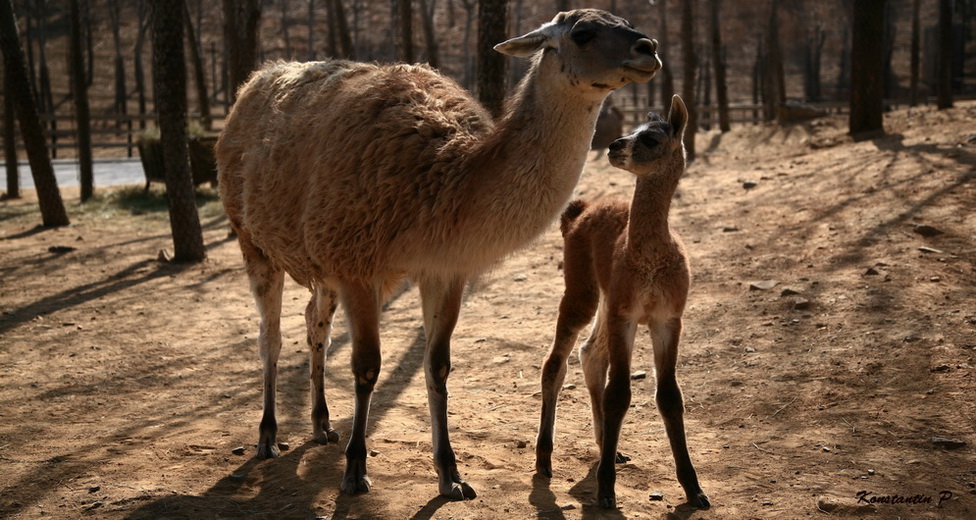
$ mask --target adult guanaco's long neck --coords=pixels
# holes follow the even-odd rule
[[[481,236],[480,246],[491,249],[502,255],[523,245],[546,229],[564,207],[579,179],[588,152],[600,106],[609,92],[585,92],[570,83],[569,78],[558,70],[556,60],[542,57],[532,68],[507,104],[505,115],[500,119],[494,131],[472,153],[466,167],[470,168],[463,196],[467,210],[466,227]]]

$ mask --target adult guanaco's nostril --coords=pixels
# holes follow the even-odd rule
[[[610,143],[609,148],[610,151],[620,151],[625,147],[625,143],[623,139],[619,138]]]
[[[633,45],[632,52],[634,55],[638,55],[642,54],[651,56],[655,55],[658,44],[657,41],[653,39],[641,38]]]

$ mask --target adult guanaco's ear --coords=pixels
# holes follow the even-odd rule
[[[672,104],[669,112],[668,119],[670,125],[672,129],[672,136],[683,137],[689,118],[687,107],[679,95],[675,94],[672,99]]]
[[[494,50],[512,56],[525,58],[530,57],[539,51],[552,44],[556,39],[555,31],[556,25],[554,22],[548,22],[540,27],[524,35],[505,41],[494,46]]]

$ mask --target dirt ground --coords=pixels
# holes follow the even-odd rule
[[[574,356],[559,404],[553,479],[533,476],[540,367],[551,340],[561,288],[561,240],[555,226],[530,247],[509,258],[470,289],[455,333],[450,412],[452,439],[462,474],[479,492],[476,500],[449,503],[437,495],[422,367],[422,328],[416,289],[410,287],[389,303],[382,322],[384,365],[369,420],[371,493],[351,498],[338,493],[353,404],[349,341],[341,311],[327,365],[327,394],[341,444],[322,446],[311,441],[304,321],[305,289],[287,281],[283,325],[285,344],[279,366],[279,438],[290,446],[280,459],[260,461],[253,459],[261,408],[256,316],[237,247],[211,191],[201,210],[209,259],[186,267],[158,261],[159,250],[172,248],[165,209],[134,209],[102,189],[100,200],[82,207],[76,191],[64,190],[74,225],[42,230],[34,196],[0,202],[0,518],[237,518],[516,519],[639,518],[766,519],[819,517],[976,519],[976,102],[963,102],[951,111],[898,110],[886,115],[886,136],[855,142],[846,133],[842,116],[791,126],[752,126],[698,135],[699,159],[687,170],[672,208],[672,223],[688,245],[695,278],[685,321],[679,376],[685,394],[690,451],[713,507],[703,512],[687,508],[653,398],[653,374],[647,333],[639,335],[634,367],[648,376],[634,382],[634,402],[625,422],[621,450],[633,459],[618,468],[619,511],[595,507],[597,454],[579,362]],[[600,157],[589,160],[577,193],[585,199],[631,195],[633,179]]]

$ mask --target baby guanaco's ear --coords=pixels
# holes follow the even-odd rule
[[[668,120],[672,130],[672,135],[678,137],[682,137],[685,131],[688,122],[689,116],[687,108],[685,104],[679,95],[675,94],[672,99],[672,103],[668,117]]]

